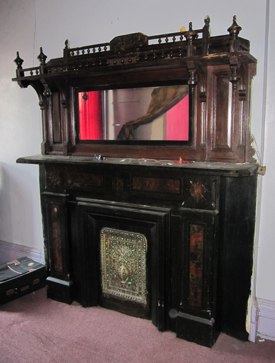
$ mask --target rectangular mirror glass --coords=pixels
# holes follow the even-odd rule
[[[124,141],[190,141],[189,86],[185,84],[178,85],[160,86],[130,88],[103,90],[96,90],[82,91],[77,93],[78,105],[78,135],[80,141],[88,140],[95,141],[113,140]]]

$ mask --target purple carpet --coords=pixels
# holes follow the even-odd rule
[[[0,306],[0,322],[1,326],[0,345],[0,363],[7,363],[47,363],[84,363],[88,362],[95,363],[193,363],[209,362],[214,363],[275,362],[275,342],[265,341],[254,344],[249,342],[241,342],[222,333],[213,348],[208,348],[176,338],[175,334],[171,332],[159,332],[150,321],[132,317],[99,307],[83,308],[77,304],[67,305],[46,298],[46,292],[44,288],[34,293],[30,294],[4,305]]]

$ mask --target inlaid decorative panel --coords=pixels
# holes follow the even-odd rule
[[[181,184],[179,179],[158,178],[154,177],[146,177],[134,176],[132,182],[132,187],[134,191],[153,192],[157,192],[157,193],[161,192],[175,194],[179,194],[180,192],[180,188]]]
[[[190,249],[189,272],[189,292],[188,301],[191,306],[201,306],[202,302],[202,296],[203,274],[203,260],[204,238],[204,229],[203,225],[195,224],[190,224]]]
[[[192,177],[183,177],[183,199],[182,206],[186,208],[207,209],[213,210],[218,208],[218,201],[217,188],[219,181],[216,177],[203,177],[205,176],[200,177],[190,176]]]
[[[102,292],[103,296],[109,297],[113,297],[146,305],[147,304],[146,269],[147,239],[143,234],[105,227],[101,231],[100,235],[101,257],[101,272]]]
[[[60,188],[60,187],[68,189],[80,190],[92,190],[95,188],[104,188],[104,178],[102,174],[90,173],[84,169],[77,172],[72,168],[67,168],[65,167],[61,169],[59,166],[53,166],[47,170],[46,174],[47,182],[47,187],[50,188]]]
[[[113,176],[112,181],[112,190],[113,190],[117,192],[122,192],[124,189],[124,179],[121,177]]]
[[[51,205],[50,208],[50,214],[51,226],[52,224],[50,239],[51,237],[52,245],[51,247],[52,251],[52,257],[55,271],[59,273],[62,273],[63,269],[62,256],[62,239],[61,230],[60,215],[60,211],[58,205]]]

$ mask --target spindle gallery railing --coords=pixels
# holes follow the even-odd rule
[[[190,29],[178,32],[148,36],[141,33],[135,33],[116,37],[108,43],[102,43],[80,47],[70,48],[68,40],[65,41],[65,47],[63,51],[63,58],[58,58],[53,61],[46,63],[46,56],[41,48],[38,57],[40,63],[40,67],[22,68],[23,61],[20,57],[18,51],[15,61],[17,65],[17,79],[21,79],[39,76],[43,74],[54,74],[68,72],[97,67],[104,67],[143,62],[186,57],[207,56],[211,51],[210,33],[209,32],[210,18],[207,16],[204,20],[204,26],[200,29],[194,29],[191,22],[188,24]],[[220,51],[235,52],[241,48],[241,42],[238,37],[241,27],[237,24],[235,15],[232,24],[228,29],[229,35],[224,43],[226,49],[220,49]],[[217,47],[213,50],[217,53]]]
[[[146,61],[153,61],[157,59],[186,57],[207,55],[209,51],[209,41],[210,37],[209,28],[210,20],[207,16],[204,21],[204,26],[200,29],[193,29],[191,21],[188,30],[178,32],[148,36],[141,33],[135,33],[116,37],[110,43],[102,43],[80,47],[70,48],[68,40],[65,41],[65,47],[63,53],[63,58],[58,58],[46,64],[46,56],[41,48],[38,57],[40,63],[40,67],[32,67],[23,69],[22,65],[24,61],[20,57],[18,51],[15,61],[17,65],[17,70],[16,77],[20,79],[39,76],[42,74],[52,74],[68,72],[83,68],[109,66]],[[237,24],[234,17],[232,26],[228,29],[231,34],[238,35],[240,28]]]

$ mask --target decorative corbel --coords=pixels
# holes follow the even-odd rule
[[[48,99],[51,95],[52,93],[47,83],[43,82],[44,88],[44,90],[43,95]]]
[[[196,66],[194,61],[190,60],[188,61],[187,62],[187,67],[189,72],[189,76],[188,83],[190,86],[195,86],[197,83],[197,71]]]
[[[247,92],[246,88],[242,87],[241,86],[238,92],[239,96],[239,101],[246,101],[247,99]]]
[[[233,86],[233,90],[236,90],[237,88],[237,84],[240,78],[239,71],[239,61],[237,56],[235,55],[233,55],[229,57],[229,62],[231,74],[230,77],[230,82],[231,82]]]

